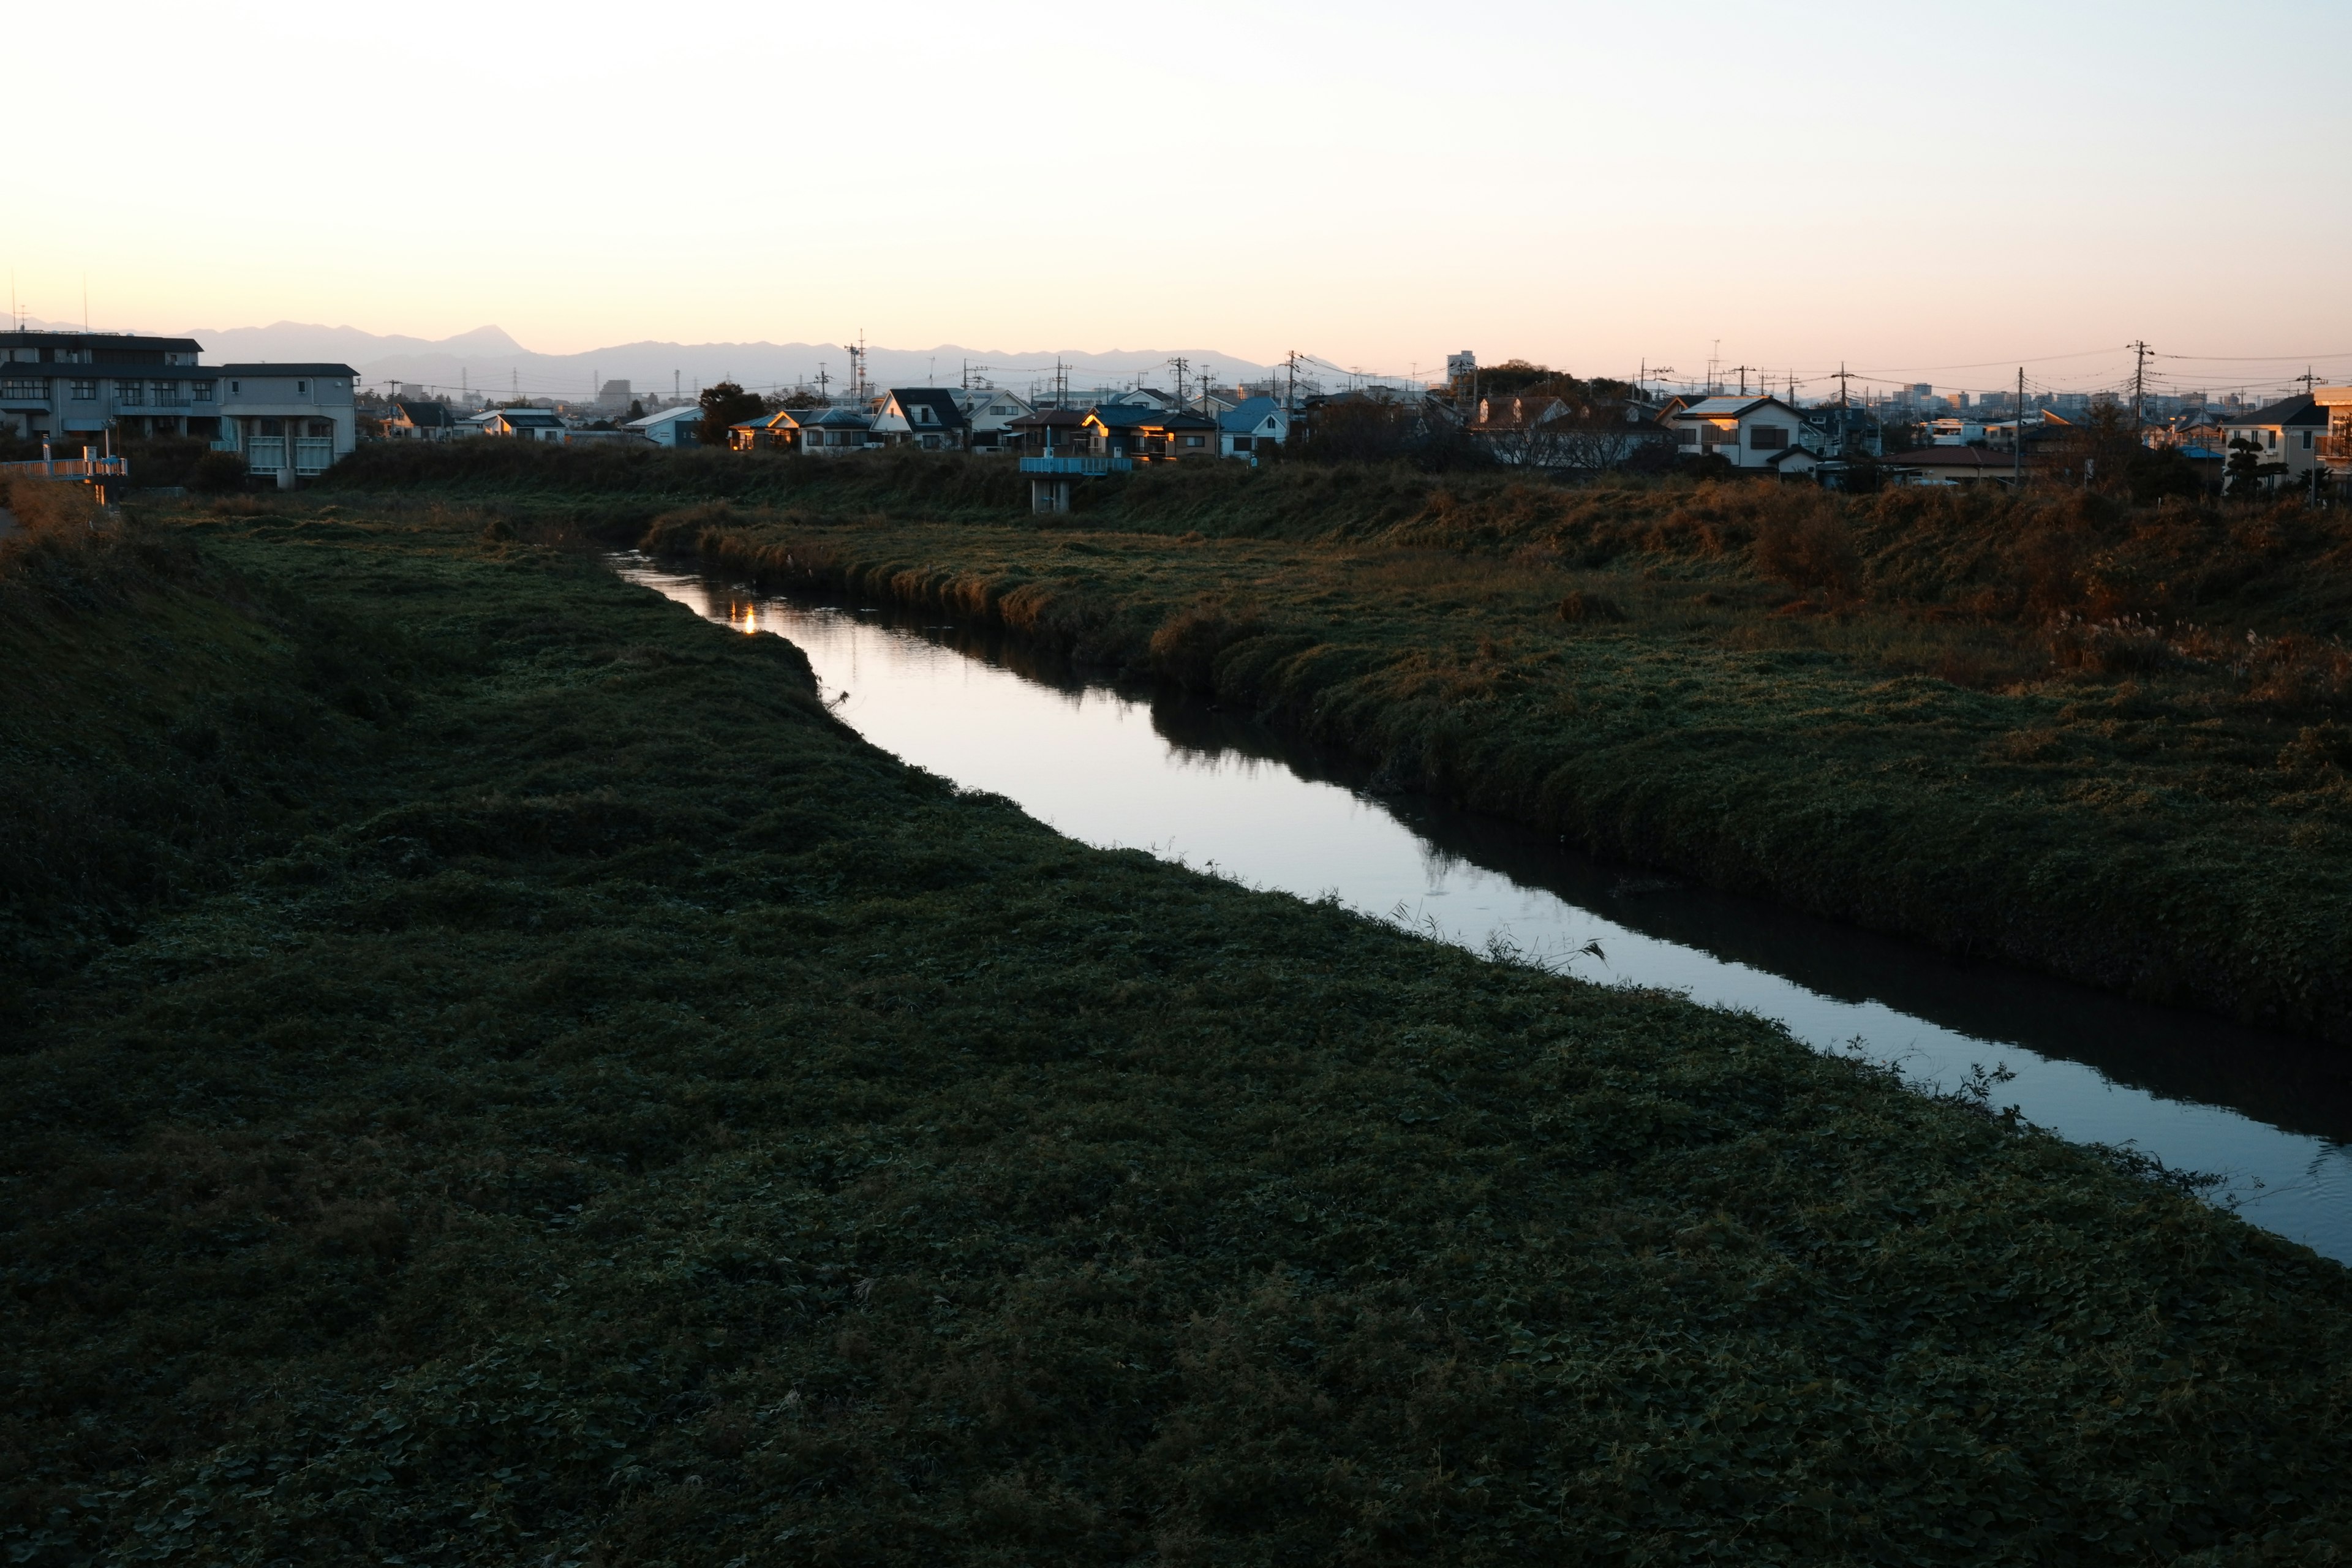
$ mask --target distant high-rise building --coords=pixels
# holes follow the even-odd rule
[[[594,402],[599,410],[625,411],[632,401],[632,383],[627,380],[609,380],[604,382]]]

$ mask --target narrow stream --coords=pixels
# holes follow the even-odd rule
[[[2347,1264],[2352,1257],[2352,1052],[2108,994],[2000,965],[1966,960],[1755,900],[1596,862],[1535,832],[1412,796],[1373,794],[1358,767],[1287,742],[1262,727],[1188,699],[1091,682],[983,632],[925,625],[895,612],[774,596],[665,570],[632,553],[614,558],[620,574],[742,632],[782,635],[804,650],[836,711],[876,745],[965,786],[1003,795],[1061,832],[1096,845],[1138,847],[1258,887],[1323,896],[1483,952],[1496,941],[1591,981],[1663,987],[1775,1019],[1816,1049],[1860,1049],[1924,1084],[1955,1088],[1979,1065],[2014,1072],[1994,1100],[2070,1139],[2132,1147],[2174,1168],[2220,1176],[2214,1197],[2260,1225]]]

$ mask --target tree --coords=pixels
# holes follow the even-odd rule
[[[702,415],[697,431],[698,440],[706,447],[723,447],[729,445],[731,426],[761,416],[766,411],[761,397],[730,382],[722,382],[702,390],[698,401]]]
[[[625,417],[630,420],[634,420],[644,417],[645,410],[641,400],[633,399],[629,406]]]
[[[2266,463],[2263,459],[2263,448],[2254,440],[2241,436],[2231,440],[2225,471],[2227,494],[2233,499],[2254,500],[2261,495],[2264,481],[2285,472],[2284,464]]]

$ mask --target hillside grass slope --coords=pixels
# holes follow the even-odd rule
[[[179,837],[190,868],[167,897],[130,878],[102,951],[44,956],[0,1065],[1,1535],[16,1562],[433,1563],[2296,1563],[2336,1560],[2347,1528],[2352,1284],[2343,1270],[2200,1204],[2149,1171],[1801,1048],[1767,1022],[1482,961],[1346,913],[1061,839],[1013,807],[897,763],[831,720],[789,645],[713,627],[569,552],[453,523],[303,507],[127,534],[174,563],[165,584],[83,598],[37,585],[58,690],[155,692],[23,780],[91,778],[159,752],[188,712],[275,691],[315,721],[213,753],[275,806],[238,832],[126,816],[119,832]],[[168,651],[138,642],[161,601],[173,605]]]

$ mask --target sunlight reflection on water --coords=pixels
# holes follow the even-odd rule
[[[2213,1020],[2127,1002],[1993,965],[1969,963],[1779,909],[1593,865],[1527,831],[1468,819],[1417,801],[1386,802],[1238,746],[1279,744],[1208,713],[1186,718],[1105,686],[1041,680],[933,639],[955,631],[887,625],[877,611],[800,603],[662,571],[635,555],[615,561],[623,575],[742,632],[782,635],[804,650],[834,710],[874,744],[966,787],[1003,795],[1065,834],[1097,846],[1137,847],[1261,888],[1324,896],[1480,951],[1497,941],[1586,979],[1668,989],[1774,1019],[1817,1049],[1861,1048],[1927,1085],[1958,1087],[1978,1063],[2014,1072],[1994,1100],[2071,1139],[2134,1147],[2171,1167],[2222,1176],[2219,1195],[2253,1222],[2352,1263],[2352,1080],[2327,1049]],[[1171,738],[1187,721],[1202,733]]]

